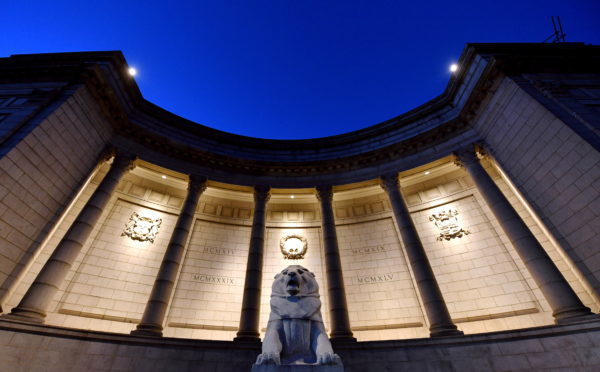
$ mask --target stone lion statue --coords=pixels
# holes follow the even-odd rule
[[[291,265],[275,276],[273,284],[270,304],[271,310],[266,333],[262,346],[262,352],[256,360],[255,366],[268,365],[297,365],[302,364],[335,365],[343,368],[340,357],[333,352],[331,343],[326,333],[320,309],[319,288],[313,273],[299,265]]]

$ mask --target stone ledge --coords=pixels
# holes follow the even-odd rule
[[[69,338],[89,341],[110,342],[122,344],[160,346],[225,349],[235,349],[239,350],[243,349],[256,350],[256,355],[260,354],[260,344],[252,342],[252,343],[228,341],[188,339],[165,337],[149,337],[107,332],[84,330],[46,325],[40,325],[4,319],[0,319],[0,331],[5,331],[20,332],[44,336],[53,337]]]
[[[344,367],[341,365],[259,365],[259,366],[253,364],[251,372],[344,372]]]
[[[332,341],[335,351],[342,350],[384,349],[433,346],[454,346],[478,343],[504,342],[525,339],[533,339],[589,332],[596,332],[600,333],[600,320],[570,325],[554,325],[512,330],[458,336],[454,336],[435,338],[425,338],[398,340],[370,341],[366,341],[350,343]]]
[[[345,372],[376,372],[388,370],[427,371],[523,371],[558,368],[569,370],[600,370],[600,321],[584,323],[542,327],[464,336],[385,341],[356,342],[352,343],[334,342],[334,350],[342,358]],[[45,370],[55,372],[90,370],[101,371],[123,370],[134,371],[221,371],[225,372],[250,371],[253,363],[260,352],[260,342],[250,343],[132,336],[124,334],[80,330],[4,320],[0,320],[0,364],[8,370]]]
[[[423,338],[396,340],[348,342],[340,342],[332,341],[335,350],[383,349],[431,346],[453,346],[477,343],[512,341],[526,339],[548,337],[589,332],[600,332],[600,320],[567,325],[555,325],[469,335],[434,338]],[[183,346],[217,348],[256,349],[258,355],[260,349],[255,342],[248,343],[229,341],[190,339],[167,337],[160,338],[137,336],[126,334],[76,329],[47,325],[41,325],[5,319],[0,319],[0,330],[68,338],[73,338],[84,340],[106,342],[114,342],[126,344],[169,345],[179,347]]]

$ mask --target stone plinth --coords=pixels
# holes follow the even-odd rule
[[[253,365],[251,371],[254,372],[343,372],[344,370],[343,365]]]

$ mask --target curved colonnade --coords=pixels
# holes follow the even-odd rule
[[[57,207],[44,218],[29,220],[31,239],[20,246],[9,239],[5,254],[15,265],[4,272],[0,295],[5,329],[17,330],[22,322],[129,334],[133,336],[225,340],[251,345],[265,332],[271,277],[289,264],[299,263],[314,271],[321,286],[326,327],[340,350],[353,350],[352,341],[375,341],[425,337],[447,337],[471,344],[490,340],[463,335],[551,325],[595,324],[599,307],[600,268],[586,260],[596,231],[581,239],[581,228],[593,229],[595,219],[569,223],[561,207],[580,217],[590,212],[578,195],[597,200],[594,175],[599,175],[598,136],[581,103],[571,96],[557,93],[556,85],[589,86],[600,80],[597,71],[598,49],[580,44],[476,44],[467,46],[459,62],[460,69],[441,96],[401,116],[368,128],[336,136],[307,140],[265,140],[229,134],[186,121],[143,100],[120,52],[13,56],[0,61],[4,72],[3,91],[33,97],[28,115],[6,114],[10,134],[3,136],[1,161],[16,165],[34,162],[27,155],[36,145],[52,149],[58,161],[34,165],[30,178],[58,177],[72,187],[65,192],[48,188]],[[304,257],[286,258],[285,243],[306,243]],[[6,188],[22,179],[6,166]],[[359,349],[377,354],[377,344],[357,343]],[[565,161],[549,167],[542,161],[553,158]],[[43,332],[43,325],[30,326],[29,333]],[[78,163],[63,176],[59,173],[71,163]],[[396,352],[389,342],[381,347]]]

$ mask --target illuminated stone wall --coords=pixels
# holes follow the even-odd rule
[[[413,281],[396,232],[392,218],[388,217],[372,221],[338,226],[340,249],[346,287],[351,325],[356,337],[361,340],[426,337],[428,332],[423,328],[424,316],[419,303]]]
[[[91,318],[113,320],[125,323],[137,323],[141,318],[171,234],[173,230],[176,216],[118,199],[111,209],[108,217],[98,232],[91,241],[91,245],[81,263],[74,269],[75,273],[59,302],[58,312],[62,314],[78,315]],[[162,220],[155,242],[135,240],[122,234],[124,228],[133,213],[138,213],[140,216]],[[131,326],[126,324],[122,329],[125,333]]]
[[[475,127],[511,180],[531,204],[572,261],[596,292],[600,292],[600,253],[598,249],[600,218],[599,211],[600,190],[598,186],[600,171],[600,153],[587,141],[595,141],[593,130],[588,136],[593,138],[586,140],[562,120],[586,117],[587,124],[597,121],[598,112],[593,103],[598,101],[598,91],[585,76],[572,76],[552,75],[552,79],[556,79],[555,86],[570,90],[555,95],[550,91],[543,92],[532,89],[527,92],[511,79],[504,79],[489,103],[476,120]],[[540,97],[555,110],[554,114],[535,99]],[[527,79],[545,81],[549,78],[532,74]],[[575,123],[583,131],[587,130],[584,123]],[[566,101],[567,105],[557,104],[555,100]]]
[[[477,333],[551,324],[552,319],[548,305],[491,213],[465,173],[448,164],[442,174],[410,181],[402,189],[452,317],[464,332]],[[185,182],[175,185],[145,178],[135,171],[125,177],[55,298],[47,319],[48,324],[87,329],[128,333],[139,320],[185,195]],[[371,186],[364,189],[338,193],[334,202],[338,236],[352,328],[358,340],[376,340],[428,337],[428,326],[385,194],[380,188]],[[231,340],[235,335],[239,320],[252,216],[252,195],[237,192],[222,195],[209,190],[201,197],[182,267],[165,323],[165,336],[200,339]],[[275,198],[268,206],[260,329],[264,331],[269,314],[269,298],[274,275],[290,264],[304,265],[315,273],[321,289],[322,312],[327,327],[329,320],[320,220],[316,199],[299,204],[289,203]],[[504,181],[488,164],[489,171],[587,305],[597,307],[592,298],[553,245],[544,235]],[[11,298],[9,307],[16,304],[106,171],[106,165],[84,191]],[[121,235],[133,212],[150,217],[160,217],[163,221],[154,243],[137,241]],[[458,224],[470,233],[447,240],[438,240],[440,233],[430,215],[448,210],[456,210]],[[297,234],[307,238],[308,250],[303,260],[285,259],[279,247],[281,238],[288,234]]]
[[[181,270],[168,316],[166,335],[176,337],[231,340],[235,337],[240,317],[250,230],[249,226],[232,225],[196,220],[193,229],[184,262]]]
[[[33,117],[28,118],[46,104],[33,94],[39,88],[32,84],[19,88],[12,84],[7,87],[0,86],[0,97],[6,88],[8,96],[23,94],[24,98],[12,98],[4,105],[4,111],[12,112],[0,125],[0,224],[0,303],[6,300],[7,291],[17,282],[22,270],[34,256],[63,209],[75,195],[76,190],[85,180],[98,161],[98,156],[112,135],[112,130],[88,91],[83,88],[76,90],[69,98],[63,97],[51,105],[52,110],[44,111]],[[49,95],[54,94],[49,83],[39,91]],[[26,124],[21,121],[29,119]]]

